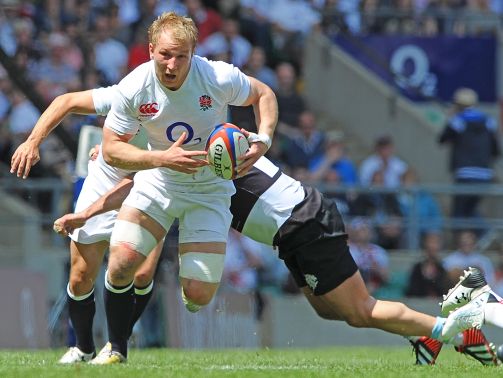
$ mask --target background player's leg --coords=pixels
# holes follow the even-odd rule
[[[159,259],[162,253],[163,241],[161,241],[152,251],[136,271],[134,279],[134,306],[128,339],[131,335],[135,324],[138,320],[145,309],[152,295],[154,277]]]
[[[67,289],[70,319],[76,335],[76,345],[83,353],[93,353],[95,349],[92,332],[93,320],[95,312],[94,289],[95,281],[101,267],[105,250],[108,246],[108,242],[104,241],[92,244],[82,244],[71,241],[70,245],[71,259],[69,283]]]

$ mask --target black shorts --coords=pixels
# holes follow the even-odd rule
[[[356,273],[358,269],[356,264],[350,253],[347,243],[347,235],[341,235],[337,236],[329,236],[315,240],[296,249],[295,252],[284,258],[285,263],[292,275],[296,283],[300,287],[309,286],[315,295],[322,295],[332,290]]]

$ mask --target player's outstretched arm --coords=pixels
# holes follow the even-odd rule
[[[10,172],[24,179],[28,177],[31,167],[37,163],[40,159],[39,149],[40,145],[50,133],[63,119],[68,113],[92,114],[96,112],[92,96],[92,90],[78,92],[66,93],[55,98],[41,116],[26,141],[19,146],[14,153],[11,160],[11,168]]]
[[[204,158],[208,155],[206,151],[189,151],[182,148],[183,143],[186,137],[187,133],[183,132],[179,139],[169,148],[163,151],[156,151],[144,150],[127,143],[132,136],[131,134],[120,135],[108,127],[103,128],[103,156],[106,162],[113,166],[124,169],[135,170],[135,171],[161,167],[169,168],[181,172],[191,174],[197,172],[198,168],[209,164]]]
[[[111,210],[118,209],[129,193],[133,185],[133,179],[129,177],[125,178],[114,187],[107,192],[91,205],[85,209],[77,213],[69,213],[56,220],[53,225],[53,230],[60,235],[66,236],[74,231],[75,229],[83,226],[87,220],[94,216],[104,213]]]
[[[246,154],[241,158],[242,162],[238,168],[238,175],[244,175],[248,171],[259,158],[265,154],[271,145],[273,136],[278,120],[278,106],[275,94],[269,86],[252,77],[248,77],[251,84],[250,94],[247,100],[242,106],[252,105],[254,110],[255,118],[257,126],[257,133],[250,133],[246,134],[250,143],[250,147]]]

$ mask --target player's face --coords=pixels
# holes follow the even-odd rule
[[[180,88],[185,80],[190,69],[191,60],[193,53],[193,47],[190,42],[181,42],[174,39],[170,30],[165,30],[159,37],[157,44],[149,44],[150,57],[154,60],[155,66],[156,74],[160,82],[170,90],[176,90]]]

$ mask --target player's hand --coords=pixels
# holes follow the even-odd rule
[[[268,148],[264,143],[260,142],[254,142],[250,143],[250,147],[245,154],[242,155],[237,159],[241,161],[237,168],[238,177],[244,176],[252,167],[255,162],[267,152]],[[247,138],[250,134],[246,129],[241,129],[241,131]]]
[[[17,148],[12,157],[11,162],[11,166],[10,173],[16,174],[18,178],[19,177],[26,179],[28,176],[32,166],[36,164],[40,159],[39,147],[38,144],[32,141],[25,141]]]
[[[63,236],[67,236],[71,233],[76,229],[81,227],[85,224],[87,219],[80,213],[71,213],[63,216],[55,221],[53,225],[53,230],[57,233]]]
[[[170,148],[163,152],[162,157],[165,162],[164,162],[163,166],[179,172],[191,174],[197,172],[199,168],[209,164],[206,159],[207,151],[190,151],[186,150],[181,147],[186,138],[187,133],[183,132],[179,139],[175,141],[175,142]]]
[[[97,144],[92,148],[91,148],[88,154],[89,154],[89,159],[93,161],[95,161],[97,158],[99,154],[100,149],[100,145],[98,144]]]

